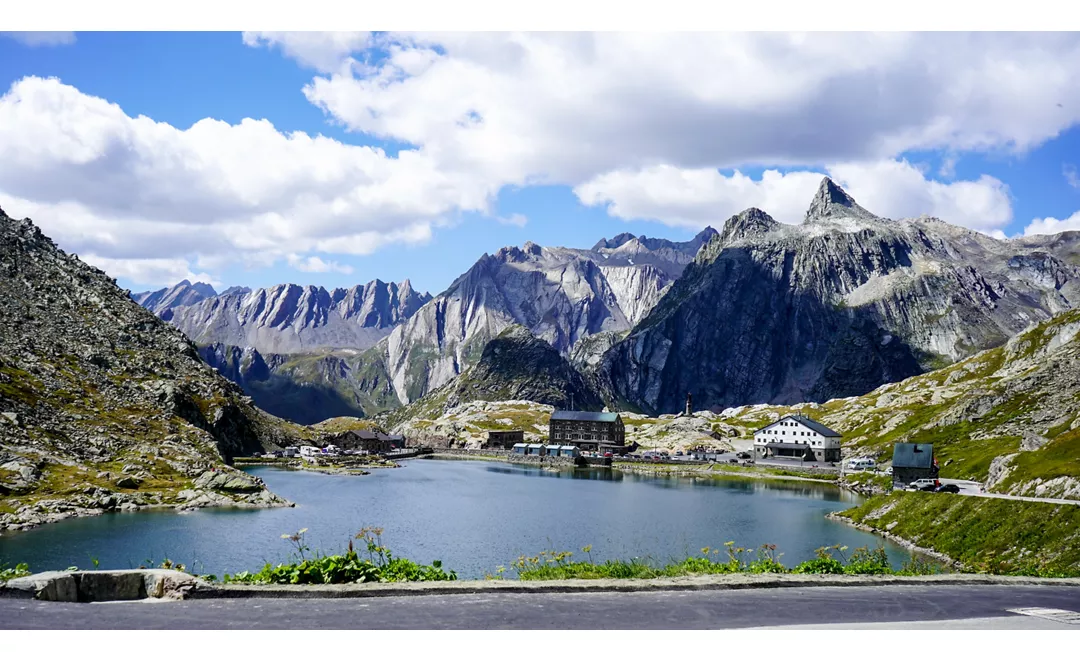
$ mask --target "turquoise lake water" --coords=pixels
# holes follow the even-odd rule
[[[635,475],[608,469],[583,469],[554,472],[528,466],[485,461],[413,459],[396,469],[378,469],[366,476],[335,476],[263,467],[248,468],[263,478],[272,490],[298,504],[295,508],[256,510],[201,510],[190,512],[137,512],[68,520],[27,531],[0,535],[0,564],[27,561],[35,571],[70,567],[91,568],[94,557],[102,568],[129,568],[167,557],[201,573],[220,575],[289,559],[291,547],[281,536],[307,527],[306,544],[327,553],[340,551],[363,526],[382,527],[384,543],[397,555],[427,563],[439,558],[462,578],[480,578],[524,554],[532,556],[544,550],[571,551],[582,558],[581,547],[591,544],[593,559],[642,557],[661,562],[698,554],[703,546],[721,548],[727,540],[748,548],[773,543],[787,566],[813,557],[815,548],[837,544],[855,547],[884,545],[897,567],[910,556],[907,551],[880,538],[825,518],[828,512],[847,509],[861,502],[860,497],[828,485],[790,481],[666,478]]]

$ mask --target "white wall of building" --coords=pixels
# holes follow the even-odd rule
[[[778,442],[809,445],[813,449],[835,449],[840,448],[840,438],[823,436],[794,418],[786,418],[755,432],[754,437],[755,446],[763,446],[771,442]]]

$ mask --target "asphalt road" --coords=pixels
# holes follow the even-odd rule
[[[1034,586],[938,586],[836,587],[659,592],[569,594],[490,594],[334,599],[254,599],[76,604],[0,599],[0,629],[616,629],[704,629],[836,625],[963,628],[966,619],[972,628],[1079,629],[1077,625],[1009,613],[1014,608],[1049,608],[1080,612],[1080,587]]]

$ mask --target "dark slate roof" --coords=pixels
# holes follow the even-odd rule
[[[770,448],[783,449],[804,450],[810,448],[810,446],[802,444],[794,443],[787,443],[777,442],[775,443],[767,443],[766,447]]]
[[[799,414],[785,416],[759,430],[770,428],[782,421],[791,420],[801,423],[812,430],[826,437],[842,437],[842,434],[818,422],[807,416]]]
[[[893,468],[931,468],[933,465],[933,455],[932,444],[898,443],[894,445],[894,452],[892,462]]]
[[[554,411],[551,416],[551,420],[574,421],[605,422],[615,422],[618,417],[618,413],[612,413],[577,411]]]

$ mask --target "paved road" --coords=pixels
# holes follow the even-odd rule
[[[939,622],[935,625],[956,626],[956,620],[1000,620],[1000,627],[1080,629],[1076,626],[1007,612],[1015,608],[1050,608],[1080,612],[1080,587],[954,586],[832,587],[628,593],[555,594],[493,594],[339,599],[256,599],[76,604],[0,599],[0,629],[540,629],[702,629],[841,624],[911,626],[918,622]]]
[[[1020,496],[1016,496],[1003,494],[982,492],[981,483],[972,481],[949,479],[940,479],[942,484],[952,483],[957,485],[961,489],[959,494],[964,495],[992,498],[1057,504],[1080,505],[1080,501],[1074,500]]]

